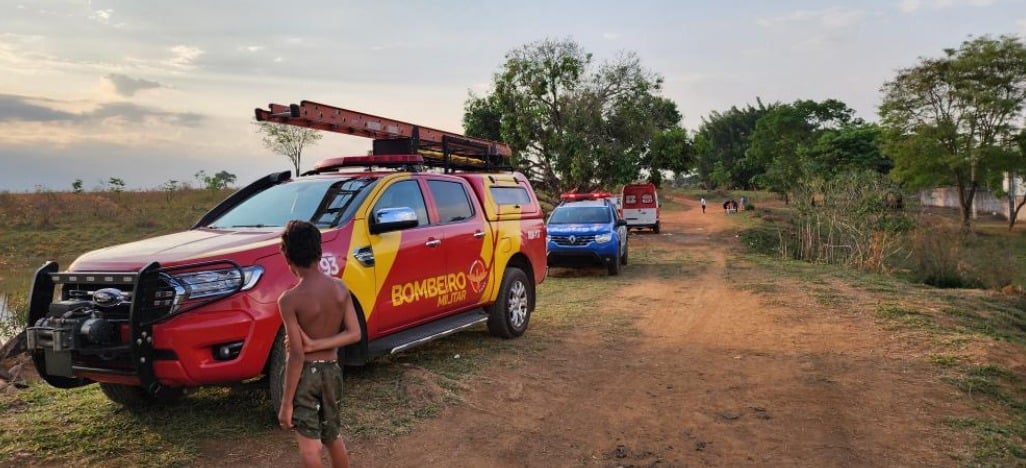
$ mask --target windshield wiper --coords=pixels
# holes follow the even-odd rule
[[[223,229],[244,228],[255,228],[274,227],[278,227],[276,226],[261,224],[241,224],[239,225],[233,225],[225,227],[215,226],[211,226],[211,228],[218,229]]]

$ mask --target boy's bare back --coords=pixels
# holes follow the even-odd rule
[[[314,339],[326,338],[335,335],[340,331],[346,311],[352,306],[349,292],[343,283],[322,273],[318,272],[305,278],[294,287],[283,294],[281,300],[294,310],[299,326],[308,337]],[[337,358],[337,349],[333,348],[304,353],[304,361],[332,360]]]

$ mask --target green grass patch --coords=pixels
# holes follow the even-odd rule
[[[1004,417],[952,418],[945,421],[949,427],[972,432],[977,437],[971,463],[980,466],[1026,466],[1026,395],[1026,388],[1023,384],[1022,377],[1010,370],[999,366],[989,365],[969,366],[962,369],[963,373],[957,377],[948,377],[944,380],[962,391],[978,405],[985,407],[997,407],[1003,410]]]
[[[228,440],[267,433],[277,428],[265,392],[237,391],[221,388],[203,389],[176,404],[137,413],[126,410],[108,401],[96,385],[70,390],[56,389],[42,383],[34,383],[27,389],[0,397],[5,408],[0,418],[0,425],[6,429],[0,432],[0,464],[11,464],[22,461],[41,462],[48,464],[99,464],[113,458],[131,466],[163,466],[181,464],[193,458],[202,442],[211,439]]]
[[[933,331],[937,330],[935,319],[930,316],[913,309],[893,304],[881,304],[873,311],[876,317],[903,328],[920,329]]]
[[[935,365],[946,368],[952,368],[956,366],[961,362],[961,358],[957,356],[946,354],[933,354],[929,356],[929,362]]]

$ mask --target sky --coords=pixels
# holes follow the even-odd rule
[[[253,108],[309,100],[460,133],[463,107],[469,93],[486,94],[508,51],[545,38],[575,40],[599,62],[614,59],[621,52],[636,52],[645,68],[664,78],[663,95],[675,101],[684,116],[683,126],[694,131],[711,112],[751,103],[838,98],[867,120],[875,121],[881,86],[900,69],[912,66],[922,57],[935,57],[971,37],[1008,34],[1026,37],[1026,0],[871,0],[859,1],[523,0],[515,2],[479,0],[274,1],[0,0],[0,191],[67,190],[79,178],[87,190],[101,189],[104,181],[116,176],[132,189],[154,189],[171,180],[195,183],[197,171],[236,173],[240,185],[291,167],[287,159],[264,148],[253,124]],[[331,134],[303,153],[304,170],[323,157],[366,153],[372,142],[364,138]]]

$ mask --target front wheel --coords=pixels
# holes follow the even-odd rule
[[[619,275],[621,268],[621,253],[619,247],[616,254],[607,265],[609,275],[614,276]]]
[[[101,390],[108,399],[125,407],[132,410],[174,403],[184,396],[184,389],[176,387],[157,386],[156,390],[152,392],[147,390],[140,386],[109,383],[99,383]]]
[[[285,366],[286,357],[285,334],[284,329],[280,329],[276,336],[268,359],[269,361],[267,369],[268,374],[269,396],[272,407],[276,415],[280,407],[283,398]]]
[[[623,266],[628,264],[629,246],[630,245],[625,245],[623,253],[621,257],[620,262]]]
[[[527,276],[520,268],[510,267],[505,270],[498,297],[495,303],[488,308],[489,317],[487,323],[489,331],[492,335],[504,338],[513,338],[521,336],[527,329],[530,318],[532,304],[534,303],[534,292],[533,283],[529,282]]]

